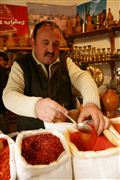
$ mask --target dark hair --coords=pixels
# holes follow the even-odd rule
[[[3,52],[0,52],[0,57],[2,57],[5,62],[9,62],[7,61],[9,60],[7,54]]]
[[[53,29],[58,29],[60,32],[61,34],[61,29],[59,27],[55,22],[49,21],[42,21],[38,23],[35,25],[32,35],[32,36],[34,39],[35,41],[37,33],[38,29],[39,29],[44,26],[48,26],[47,25]]]

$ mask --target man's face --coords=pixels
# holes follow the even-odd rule
[[[56,60],[59,55],[59,51],[61,36],[59,29],[52,29],[48,26],[45,26],[43,27],[37,31],[36,39],[33,46],[34,48],[34,52],[36,57],[39,61],[40,62],[44,64],[48,65],[56,61]]]

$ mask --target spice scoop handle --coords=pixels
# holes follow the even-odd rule
[[[76,128],[77,129],[82,132],[87,133],[92,133],[93,131],[92,127],[87,124],[89,121],[91,121],[91,120],[87,120],[80,123],[78,123],[71,117],[67,114],[63,113],[63,115],[67,118],[73,123],[74,123],[74,124]],[[55,109],[56,108],[51,107],[54,111]],[[59,112],[61,113],[60,110]]]
[[[68,118],[71,122],[73,122],[78,130],[85,133],[92,133],[93,129],[92,130],[91,125],[90,127],[87,123],[91,121],[92,120],[87,120],[80,123],[78,123],[72,118],[67,114],[64,114],[64,116]]]

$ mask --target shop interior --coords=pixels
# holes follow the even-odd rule
[[[34,26],[38,23],[44,20],[55,22],[60,28],[62,32],[62,39],[60,43],[60,49],[59,53],[61,58],[70,58],[79,68],[88,72],[93,78],[98,89],[100,101],[101,110],[104,115],[110,119],[111,123],[110,128],[104,129],[102,134],[98,135],[90,123],[91,119],[87,120],[88,126],[93,130],[91,134],[88,129],[80,128],[77,123],[78,115],[74,109],[71,110],[71,114],[64,115],[71,120],[63,122],[59,120],[53,123],[46,123],[45,129],[41,129],[30,131],[24,131],[19,133],[17,130],[17,115],[13,112],[8,110],[4,113],[8,121],[6,125],[8,133],[8,137],[0,130],[0,180],[18,180],[73,180],[88,180],[86,179],[104,180],[108,179],[112,180],[120,178],[120,93],[120,0],[50,0],[0,0],[0,67],[2,53],[6,54],[8,58],[4,66],[9,77],[12,66],[17,57],[33,52],[32,43],[32,38]],[[83,98],[81,94],[77,89],[73,88],[73,93],[76,98],[76,106],[81,107],[79,113],[82,112],[82,108]],[[5,149],[6,145],[10,147],[9,150]],[[76,123],[69,123],[74,119]],[[42,154],[38,151],[39,148],[42,152]],[[65,122],[67,126],[63,126]],[[32,140],[36,137],[35,141]]]
[[[90,1],[81,0],[67,1],[64,0],[59,2],[57,1],[41,1],[39,2],[34,0],[29,2],[21,0],[20,2],[14,1],[1,0],[0,3],[3,4],[14,5],[19,6],[23,6],[27,8],[28,16],[28,34],[26,34],[21,37],[14,35],[15,31],[14,27],[11,32],[6,32],[3,36],[1,32],[0,40],[1,38],[0,45],[0,51],[3,51],[8,54],[9,60],[7,67],[9,71],[16,56],[22,53],[29,53],[32,49],[30,40],[30,36],[32,29],[32,22],[36,22],[40,21],[40,18],[35,10],[36,6],[35,5],[36,3],[43,7],[47,5],[49,10],[51,4],[52,5],[60,6],[61,10],[65,8],[67,9],[62,11],[64,12],[70,8],[73,14],[72,18],[68,18],[67,21],[64,17],[61,21],[61,25],[64,30],[63,34],[64,36],[61,43],[61,47],[60,52],[62,56],[66,55],[72,58],[75,63],[80,67],[90,72],[98,86],[100,95],[102,95],[106,88],[116,87],[118,95],[120,91],[120,67],[119,69],[120,63],[119,64],[120,56],[120,12],[119,7],[120,9],[120,3],[114,3],[113,1],[109,0],[106,1],[106,13],[101,12],[100,16],[96,15],[96,19],[95,19],[94,23],[91,23],[93,20],[91,16],[89,15],[88,19],[84,20],[80,17],[79,13],[76,14],[75,10],[75,6],[79,6]],[[12,115],[9,115],[10,120],[11,124],[10,131],[14,131],[15,127],[15,121],[14,114],[9,112]],[[30,3],[33,3],[31,9]],[[107,19],[110,19],[108,24]],[[30,12],[33,11],[33,14]],[[18,23],[22,23],[22,21]],[[7,22],[5,25],[7,26]]]

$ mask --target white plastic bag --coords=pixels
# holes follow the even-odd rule
[[[16,139],[15,157],[16,161],[17,171],[17,178],[20,180],[47,180],[58,180],[56,179],[71,180],[72,178],[72,172],[71,159],[71,155],[69,149],[69,147],[63,134],[58,131],[51,130],[47,130],[39,129],[41,130],[25,131],[19,133]],[[29,136],[41,134],[42,133],[51,133],[59,138],[65,150],[60,156],[57,161],[54,162],[49,164],[50,165],[32,165],[28,164],[25,160],[21,155],[21,147],[22,139]]]
[[[97,179],[120,179],[120,149],[116,143],[117,142],[118,142],[118,139],[114,137],[109,139],[111,142],[112,140],[115,142],[112,142],[113,144],[117,146],[118,147],[111,148],[105,150],[97,151],[79,151],[75,145],[71,142],[69,138],[69,135],[70,129],[69,132],[66,132],[65,135],[69,144],[71,151],[72,155],[72,159],[74,176],[74,180],[78,180]],[[109,130],[105,130],[105,135],[107,138],[110,134],[110,132]],[[71,132],[76,130],[72,129],[71,128]],[[107,133],[107,137],[106,135]]]
[[[13,140],[7,135],[1,133],[0,136],[0,138],[8,139],[7,140],[9,146],[10,154],[9,163],[10,161],[10,180],[16,180],[16,168],[14,156],[15,144]]]

